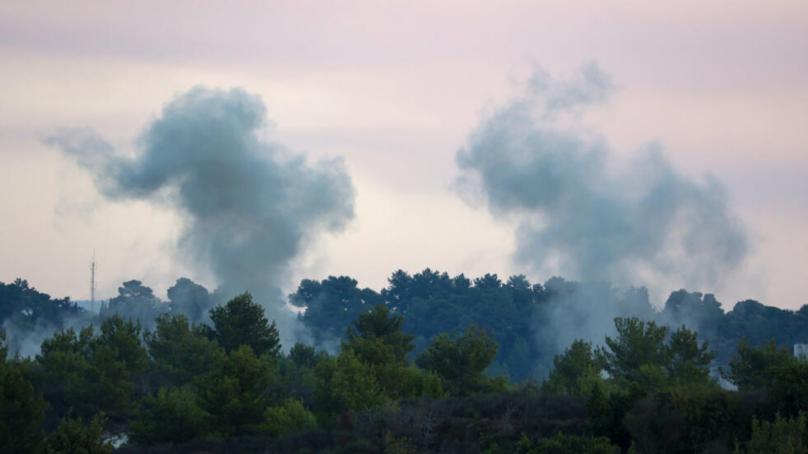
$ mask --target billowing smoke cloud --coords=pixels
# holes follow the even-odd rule
[[[557,81],[544,74],[533,76],[522,95],[494,111],[471,134],[465,147],[458,152],[457,161],[462,171],[461,186],[477,190],[493,215],[517,222],[515,261],[537,273],[557,273],[585,281],[582,285],[560,286],[554,297],[536,310],[537,344],[550,349],[550,355],[562,352],[575,338],[598,342],[614,332],[613,317],[634,316],[649,319],[656,318],[644,288],[634,289],[633,285],[649,286],[657,291],[683,285],[692,286],[717,285],[720,277],[738,267],[747,252],[747,238],[744,230],[729,208],[723,188],[714,178],[698,180],[686,177],[673,168],[658,145],[647,146],[626,159],[619,159],[602,136],[582,124],[584,110],[607,99],[614,85],[595,65],[588,65],[571,81]]]
[[[49,139],[92,173],[97,186],[104,195],[113,199],[142,199],[166,203],[182,217],[185,226],[177,245],[197,262],[207,265],[220,282],[219,293],[227,297],[249,289],[267,308],[269,316],[278,320],[285,338],[289,339],[293,316],[285,309],[280,287],[288,277],[290,266],[310,239],[319,233],[340,231],[353,216],[354,188],[341,159],[333,159],[310,163],[279,145],[262,140],[258,133],[265,124],[265,108],[260,98],[239,89],[225,91],[197,87],[175,98],[164,107],[161,115],[148,126],[138,141],[141,152],[134,158],[124,157],[90,131],[72,131]]]
[[[714,178],[692,179],[677,172],[666,159],[660,147],[653,145],[638,151],[627,162],[617,159],[602,136],[582,125],[581,116],[586,108],[607,99],[614,84],[594,65],[587,65],[573,81],[558,81],[542,74],[533,77],[521,96],[493,112],[470,135],[466,147],[458,152],[457,160],[464,173],[464,183],[480,189],[493,215],[517,219],[518,224],[516,260],[536,271],[561,273],[578,279],[615,282],[621,284],[646,284],[660,281],[697,286],[715,284],[722,275],[739,265],[747,251],[746,233],[728,207],[724,190]]]

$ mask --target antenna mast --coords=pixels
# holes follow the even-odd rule
[[[90,267],[91,275],[90,283],[91,299],[91,311],[95,311],[95,272],[96,268],[95,255],[95,250],[93,256]]]

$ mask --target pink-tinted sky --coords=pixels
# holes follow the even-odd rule
[[[41,136],[63,127],[91,127],[125,150],[133,151],[133,139],[171,97],[195,85],[240,86],[263,97],[274,125],[267,135],[311,156],[343,155],[357,187],[357,218],[344,234],[324,238],[296,263],[295,278],[348,273],[373,288],[383,286],[390,272],[400,267],[414,271],[428,266],[456,273],[524,273],[511,262],[513,227],[465,204],[451,186],[457,174],[454,155],[485,110],[503,101],[536,65],[562,78],[587,61],[596,61],[616,82],[618,93],[588,118],[621,151],[630,151],[652,140],[663,144],[671,160],[685,173],[696,176],[709,173],[725,183],[733,206],[752,233],[752,251],[743,267],[712,289],[726,305],[747,297],[792,309],[808,302],[808,4],[804,1],[756,2],[604,2],[598,1],[498,2],[197,2],[64,2],[10,1],[0,4],[0,280],[22,276],[49,293],[84,298],[88,295],[88,262],[94,248],[98,252],[100,293],[109,296],[123,279],[140,278],[161,292],[181,274],[213,286],[216,282],[173,252],[180,221],[165,209],[139,202],[113,204],[98,196],[88,176],[57,151],[42,144]]]

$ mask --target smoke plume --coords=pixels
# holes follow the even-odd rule
[[[660,146],[649,145],[626,160],[617,159],[603,136],[583,125],[582,116],[586,109],[607,99],[614,87],[610,79],[594,65],[588,65],[572,81],[557,81],[544,74],[534,75],[521,95],[493,112],[470,134],[466,146],[457,153],[457,162],[464,173],[461,180],[464,186],[479,189],[493,215],[517,220],[517,261],[537,272],[554,272],[586,281],[608,281],[622,285],[661,282],[698,286],[716,284],[720,276],[738,266],[748,251],[745,231],[728,206],[724,189],[715,178],[693,179],[681,174],[667,160]]]
[[[268,316],[277,320],[284,336],[289,339],[293,316],[284,307],[285,302],[279,289],[288,277],[290,266],[310,239],[321,233],[340,231],[353,216],[354,188],[341,159],[332,159],[309,163],[302,156],[293,154],[280,145],[262,140],[258,134],[266,122],[266,111],[261,99],[240,89],[226,91],[197,87],[169,101],[160,116],[147,127],[137,143],[141,152],[134,158],[125,157],[90,131],[71,131],[48,139],[92,173],[96,185],[105,196],[112,199],[141,199],[165,203],[182,217],[185,226],[177,245],[193,260],[208,266],[220,282],[219,293],[227,297],[248,290],[267,308]]]

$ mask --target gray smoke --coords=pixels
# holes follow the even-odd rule
[[[289,277],[290,266],[308,242],[320,233],[340,231],[353,216],[354,187],[341,159],[331,159],[310,163],[276,143],[269,143],[258,136],[266,121],[266,111],[261,99],[240,89],[218,90],[197,87],[167,103],[160,116],[147,127],[137,143],[141,151],[135,158],[124,157],[90,131],[71,131],[48,139],[90,171],[99,190],[110,199],[143,199],[167,204],[182,217],[185,226],[177,245],[194,261],[206,265],[219,280],[221,288],[216,292],[227,297],[248,290],[267,308],[268,316],[277,320],[287,341],[295,334],[291,333],[294,317],[284,306],[285,302],[280,289]]]
[[[713,178],[693,179],[680,174],[667,160],[659,146],[647,146],[626,160],[617,159],[604,138],[582,124],[581,117],[586,108],[606,100],[613,88],[611,80],[594,65],[587,65],[573,81],[557,81],[542,73],[533,77],[522,95],[493,112],[471,134],[465,147],[457,153],[457,162],[463,171],[462,184],[481,190],[491,212],[496,216],[516,219],[517,261],[539,272],[555,271],[578,279],[614,282],[620,284],[646,284],[662,279],[697,286],[716,283],[719,277],[738,266],[747,253],[747,239],[743,228],[728,207],[723,187]]]
[[[717,285],[720,277],[736,268],[747,254],[747,235],[728,206],[724,189],[714,178],[692,179],[680,174],[668,161],[659,145],[647,146],[626,159],[619,159],[601,135],[583,125],[584,110],[606,100],[613,89],[612,81],[594,65],[588,65],[571,81],[557,81],[543,73],[532,77],[521,95],[497,109],[478,125],[456,157],[462,172],[460,186],[476,190],[494,216],[517,222],[515,261],[537,273],[558,273],[584,281],[581,285],[561,285],[559,280],[553,297],[536,310],[536,340],[540,348],[549,349],[539,361],[539,376],[553,354],[561,353],[574,339],[585,339],[599,344],[606,335],[614,335],[613,317],[635,316],[647,319],[658,318],[644,288],[632,289],[634,285],[649,286],[659,293],[660,287]]]

